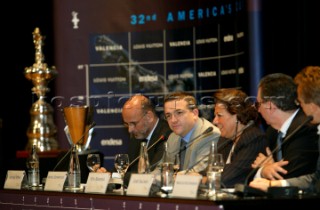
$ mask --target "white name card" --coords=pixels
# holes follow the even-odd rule
[[[127,195],[132,195],[147,196],[149,195],[151,186],[153,182],[153,179],[154,175],[152,174],[132,174],[130,178],[130,179],[127,191]]]
[[[107,186],[109,182],[110,178],[110,174],[108,173],[100,173],[90,172],[88,177],[85,189],[86,194],[87,193],[105,193],[107,189]]]
[[[202,178],[202,176],[200,175],[188,175],[178,174],[175,180],[174,186],[172,194],[172,197],[177,197],[192,198],[196,198],[200,182]]]
[[[4,189],[21,189],[22,184],[23,180],[24,179],[26,175],[25,171],[15,170],[8,170],[7,172],[6,181],[5,179]]]
[[[67,174],[67,172],[65,171],[59,172],[61,171],[49,171],[46,180],[45,184],[44,191],[63,191],[64,184],[66,180]]]

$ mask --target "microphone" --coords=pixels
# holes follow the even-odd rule
[[[213,131],[213,127],[208,127],[204,132],[194,138],[192,141],[196,139],[201,137],[202,136],[207,134]]]
[[[196,139],[200,138],[200,137],[209,133],[213,130],[213,127],[208,127],[204,132],[197,136],[191,141],[194,141]],[[180,148],[179,152],[178,153],[180,156],[180,153],[186,149],[187,147],[191,146],[193,142],[189,143],[191,144],[187,144],[184,148]],[[159,161],[152,165],[151,164],[151,168],[154,167],[154,166],[159,164],[162,160],[160,159]]]
[[[172,131],[170,130],[168,130],[165,134],[160,136],[159,139],[158,139],[151,145],[147,148],[147,152],[148,151],[161,141],[163,141],[167,140],[168,136],[170,135]],[[134,164],[139,158],[141,156],[137,156],[134,160],[130,162],[128,168]]]
[[[89,125],[88,131],[87,129],[82,135],[76,142],[75,144],[78,145],[76,144],[81,144],[83,141],[83,139],[87,133],[91,132],[90,131],[96,124],[97,123],[93,122]],[[53,169],[54,172],[56,169],[62,162],[72,150],[72,146],[67,152],[59,161],[55,166]]]
[[[255,188],[250,187],[248,184],[249,180],[258,170],[267,160],[267,159],[280,149],[280,147],[284,144],[290,139],[304,126],[312,120],[313,120],[313,116],[307,116],[304,122],[303,122],[292,132],[284,139],[280,145],[277,145],[265,159],[259,163],[257,167],[250,171],[250,172],[247,176],[244,182],[244,184],[236,184],[235,187],[235,193],[245,196],[250,195],[266,195],[266,192],[263,191]]]
[[[209,154],[208,154],[195,163],[189,167],[188,168],[185,173],[186,174],[191,170],[197,165],[201,162],[206,158],[210,158],[210,157],[212,153],[212,151],[210,151]],[[254,121],[252,120],[250,120],[247,124],[241,131],[242,131],[254,124]],[[229,142],[230,144],[230,140],[226,140],[225,142],[220,145],[217,149],[217,151],[221,148],[222,148],[228,144]],[[212,148],[212,145],[211,146]]]
[[[255,123],[254,120],[250,120],[242,129],[236,132],[234,137],[233,141],[238,137],[240,136],[242,131],[243,131],[247,128],[251,126]]]
[[[253,125],[254,124],[254,120],[250,120],[247,124],[243,129],[243,130]]]
[[[182,152],[192,145],[195,141],[196,140],[200,138],[200,137],[204,137],[204,136],[209,134],[211,131],[212,133],[213,127],[208,127],[205,131],[191,140],[184,146],[186,147],[180,148],[180,149],[178,153],[180,156],[181,152]]]

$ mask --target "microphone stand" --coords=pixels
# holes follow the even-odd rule
[[[165,135],[161,135],[159,139],[152,144],[152,145],[147,148],[147,152],[157,144],[161,141],[164,140],[162,141],[166,140],[171,133],[173,131],[169,130]],[[128,168],[134,164],[139,158],[141,156],[137,156],[133,161],[131,161],[128,167]]]
[[[190,167],[186,170],[185,174],[187,174],[192,168],[193,170],[193,167],[197,165],[201,162],[206,158],[208,158],[209,163],[210,161],[211,156],[212,152],[211,150],[209,153],[209,154],[206,155]],[[230,143],[230,141],[226,139],[226,141],[220,145],[217,149],[217,151],[221,148],[225,146]],[[246,126],[240,131],[242,131],[254,124],[254,121],[252,120],[250,120]],[[205,131],[204,133],[198,136],[197,138],[198,138],[202,135],[207,133]],[[237,138],[237,136],[234,137]],[[179,154],[181,152],[180,150]],[[212,145],[210,146],[212,147]],[[212,150],[212,148],[210,149]]]
[[[245,180],[244,184],[236,184],[235,187],[235,192],[239,194],[243,194],[243,196],[247,196],[248,194],[257,195],[266,195],[267,193],[261,190],[248,186],[249,179],[255,174],[258,170],[269,158],[269,157],[273,156],[273,154],[279,150],[281,146],[287,142],[290,139],[305,125],[310,122],[313,118],[312,116],[307,116],[304,122],[303,122],[292,132],[284,139],[280,145],[277,145],[265,159],[259,163],[257,167],[250,171]]]
[[[180,149],[178,153],[180,156],[181,152],[182,152],[188,148],[195,142],[196,142],[197,139],[202,139],[199,137],[206,137],[210,134],[213,129],[213,127],[208,127],[204,132],[192,139],[190,143],[186,144],[185,147],[181,148]]]
[[[94,122],[89,126],[89,129],[83,133],[79,140],[75,143],[77,144],[80,143],[84,140],[83,139],[85,136],[90,130],[91,129],[97,124]],[[55,166],[53,170],[54,172],[56,169],[67,156],[71,152],[73,147],[71,145],[71,147],[67,152],[59,161]]]
[[[183,151],[189,147],[193,144],[195,140],[205,135],[208,135],[213,129],[213,127],[208,127],[204,132],[194,138],[193,138],[192,142],[188,144],[183,148],[179,150],[178,154],[179,154]],[[163,135],[155,142],[149,147],[148,147],[147,151],[149,151],[149,149],[150,149],[160,141],[162,140],[166,140],[168,135],[170,135],[172,131],[170,131],[165,135]],[[128,168],[139,159],[139,156],[137,157],[129,164]],[[161,162],[161,160],[159,161],[151,166],[152,167]]]

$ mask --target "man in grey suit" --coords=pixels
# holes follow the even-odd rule
[[[169,126],[173,132],[169,137],[167,141],[168,147],[168,157],[173,159],[176,154],[184,157],[179,157],[182,159],[180,171],[184,171],[186,170],[199,173],[204,172],[207,166],[207,158],[204,156],[208,156],[212,143],[216,144],[220,136],[220,132],[219,129],[206,119],[199,117],[199,111],[197,107],[196,99],[190,94],[183,92],[175,92],[165,97],[164,102],[164,115],[168,122]],[[212,128],[211,132],[205,132],[211,129]]]
[[[320,123],[320,66],[307,66],[298,73],[294,79],[294,80],[298,87],[297,86],[298,101],[306,115],[314,117],[310,123],[316,124]],[[316,193],[320,193],[320,155],[318,159],[316,171],[313,173],[292,178],[277,180],[269,180],[262,178],[258,178],[253,180],[249,185],[252,187],[267,191],[269,186],[296,186],[303,190],[307,192]],[[283,167],[288,163],[283,162],[278,167]],[[318,142],[319,152],[320,150],[320,137]],[[318,125],[318,134],[320,134],[320,125]],[[305,139],[306,142],[310,139]]]

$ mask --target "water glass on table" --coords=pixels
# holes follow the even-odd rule
[[[116,169],[121,176],[122,183],[124,183],[124,177],[127,170],[129,166],[129,158],[128,154],[117,154],[115,155],[114,164]],[[123,192],[124,195],[125,193],[125,189],[124,184],[122,184]]]
[[[212,157],[212,161],[211,166],[208,167],[207,175],[207,179],[206,183],[207,187],[207,196],[210,197],[215,196],[220,192],[221,188],[221,174],[223,171],[224,166],[224,162],[222,154],[213,154]]]
[[[100,168],[101,164],[100,155],[98,154],[88,154],[87,158],[86,163],[87,166],[90,171],[91,172],[95,172]]]

